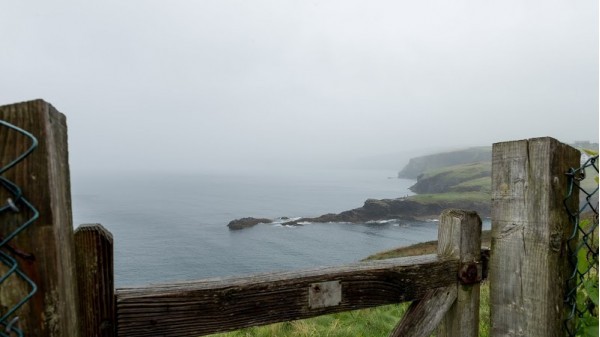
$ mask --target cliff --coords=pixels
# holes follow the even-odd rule
[[[440,153],[412,158],[409,162],[398,174],[398,178],[412,179],[416,179],[426,171],[438,169],[444,167],[477,162],[491,162],[491,147],[475,147],[462,150]]]
[[[419,175],[417,179],[417,183],[410,187],[410,190],[418,194],[433,193],[464,192],[490,192],[491,184],[491,162],[479,162],[450,166],[429,170]]]
[[[406,220],[420,220],[437,218],[442,211],[449,208],[457,208],[477,211],[481,217],[490,217],[491,207],[490,197],[491,181],[491,147],[470,149],[414,158],[409,163],[399,175],[414,177],[418,180],[410,189],[418,195],[394,199],[369,199],[364,202],[363,206],[336,214],[330,213],[315,217],[310,217],[287,221],[282,225],[300,225],[307,222],[325,223],[330,222],[364,223],[363,222],[395,219]],[[229,223],[229,229],[241,229],[254,226],[259,223],[271,222],[267,219],[243,218]]]

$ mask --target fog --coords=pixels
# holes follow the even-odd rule
[[[108,0],[102,1],[4,1],[0,13],[0,105],[42,97],[68,116],[71,171],[79,172],[94,170],[170,170],[237,169],[345,165],[388,166],[401,165],[384,158],[398,158],[443,149],[492,144],[501,141],[548,136],[564,141],[598,140],[598,2],[586,0],[425,1],[356,1],[289,1],[243,0],[193,1]]]

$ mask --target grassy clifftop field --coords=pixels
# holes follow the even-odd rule
[[[416,176],[417,181],[410,189],[417,194],[407,198],[409,200],[423,206],[427,206],[435,212],[429,216],[436,216],[447,208],[457,208],[476,211],[483,217],[489,216],[491,211],[491,147],[480,147],[414,158],[400,171],[399,176],[405,176],[408,172]]]
[[[410,159],[408,164],[398,173],[398,178],[412,179],[416,179],[425,172],[451,166],[477,162],[491,162],[491,158],[492,148],[488,146],[486,147],[475,147],[466,149],[426,155]]]

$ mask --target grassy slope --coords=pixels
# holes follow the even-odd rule
[[[491,162],[475,162],[439,168],[425,171],[418,179],[417,183],[410,188],[417,193],[432,193],[461,192],[476,191],[489,192],[491,185]]]
[[[448,202],[489,202],[491,197],[490,193],[478,192],[449,192],[445,193],[423,194],[414,195],[409,197],[409,199],[424,203],[445,201]]]
[[[398,174],[398,178],[416,179],[421,174],[426,171],[448,166],[483,161],[490,161],[492,149],[489,145],[488,147],[478,147],[448,152],[434,154],[413,158],[409,162]]]
[[[472,163],[468,163],[443,167],[435,169],[425,171],[423,174],[422,179],[425,179],[442,174],[448,174],[448,177],[458,180],[468,180],[484,171],[491,171],[491,162],[476,162]]]
[[[437,240],[433,240],[435,241],[430,241],[416,244],[405,247],[402,247],[390,250],[377,253],[366,258],[365,260],[378,260],[399,257],[433,254],[436,252],[437,246]],[[491,247],[491,230],[483,230],[482,233],[482,247]]]
[[[439,205],[442,209],[449,208],[458,208],[478,211],[481,216],[489,216],[491,211],[491,162],[478,162],[451,166],[429,170],[423,173],[418,182],[413,187],[420,185],[421,192],[426,191],[434,191],[438,193],[419,193],[409,197],[409,199],[423,204]]]
[[[461,183],[456,185],[451,188],[451,191],[455,192],[468,191],[472,191],[476,190],[487,194],[491,194],[491,177],[482,177],[480,178],[472,179]]]

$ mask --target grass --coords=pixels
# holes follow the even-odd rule
[[[405,303],[360,310],[351,311],[328,315],[321,316],[309,319],[278,323],[260,327],[247,328],[229,333],[210,335],[216,337],[264,337],[279,336],[312,337],[351,337],[362,336],[366,337],[387,336],[408,307],[408,303]]]
[[[450,188],[450,191],[456,192],[467,191],[479,191],[491,195],[491,177],[490,176],[486,177],[483,177],[466,181],[459,184],[455,185]]]
[[[381,337],[388,336],[404,314],[410,303],[397,304],[320,316],[308,319],[273,324],[265,326],[247,328],[228,333],[210,335],[214,337],[269,337],[273,336],[282,337]],[[371,256],[366,259],[379,259],[429,254],[435,253],[438,241],[430,241],[384,252]],[[482,282],[480,290],[480,321],[479,328],[481,337],[489,337],[490,326],[489,299],[489,286],[487,282]],[[482,236],[482,245],[489,247],[490,237],[490,231],[483,231]]]
[[[446,166],[441,168],[429,170],[424,173],[421,179],[426,179],[431,178],[438,175],[444,174],[450,179],[460,181],[465,181],[480,177],[483,175],[489,175],[491,172],[491,162],[477,162],[473,163],[470,163],[450,166]]]
[[[423,203],[444,202],[490,202],[491,198],[491,194],[479,191],[472,191],[470,192],[451,192],[443,193],[421,194],[410,196],[409,199]]]
[[[390,250],[377,253],[368,257],[363,260],[377,260],[400,257],[423,255],[430,254],[435,254],[437,247],[437,241],[435,240],[433,241],[423,242],[404,247],[397,248]],[[482,243],[482,247],[491,247],[491,230],[483,230],[481,237]]]

